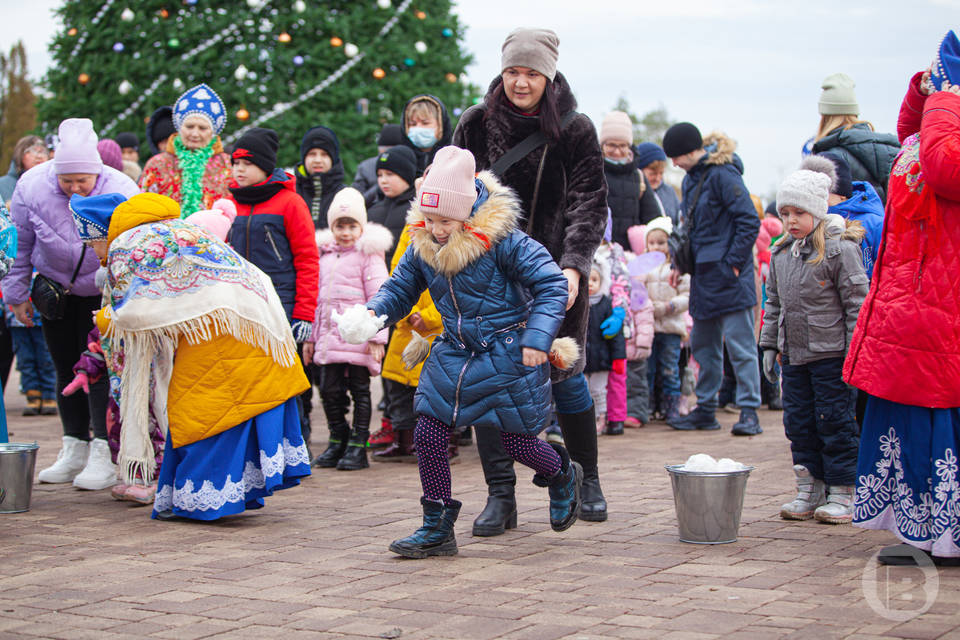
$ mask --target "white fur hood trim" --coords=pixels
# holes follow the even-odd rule
[[[367,255],[374,255],[383,254],[393,246],[393,236],[387,228],[377,223],[367,223],[361,236],[355,245],[356,249]],[[335,252],[339,248],[335,241],[333,232],[329,229],[321,229],[316,231],[315,238],[321,253]]]

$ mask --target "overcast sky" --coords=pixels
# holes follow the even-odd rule
[[[458,0],[458,13],[467,30],[465,46],[476,58],[467,75],[482,88],[500,71],[500,47],[506,34],[516,25],[554,28],[560,38],[559,68],[570,81],[582,110],[598,124],[622,94],[635,113],[641,114],[663,104],[673,119],[693,121],[704,133],[720,128],[736,140],[746,168],[745,179],[751,191],[766,196],[774,191],[779,180],[797,166],[802,143],[813,134],[819,119],[816,106],[823,77],[841,71],[854,77],[862,117],[872,122],[879,131],[894,132],[898,109],[910,75],[930,64],[942,35],[950,28],[960,28],[960,0],[914,0],[908,3],[885,0],[817,0],[795,1],[727,0],[551,0],[547,2],[518,2],[514,0]],[[50,61],[45,49],[57,27],[51,15],[57,0],[0,0],[4,21],[0,36],[0,49],[6,51],[18,39],[23,39],[28,52],[31,76],[40,76]]]

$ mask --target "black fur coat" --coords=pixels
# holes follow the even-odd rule
[[[558,336],[572,336],[583,347],[587,330],[589,306],[587,284],[594,253],[603,237],[607,216],[607,190],[603,168],[603,160],[595,127],[587,116],[580,114],[571,120],[564,129],[559,144],[549,144],[535,212],[530,210],[537,173],[545,147],[539,147],[505,171],[501,181],[517,192],[525,217],[520,227],[546,247],[560,267],[576,269],[581,275],[578,297],[573,307],[568,310]],[[539,117],[524,115],[507,105],[486,118],[486,104],[502,81],[499,76],[490,85],[484,103],[472,107],[464,112],[453,135],[453,145],[470,150],[474,154],[478,171],[489,168],[497,159],[540,127]],[[554,82],[561,117],[576,108],[576,101],[563,75],[557,72]],[[570,370],[562,372],[554,370],[554,380],[561,380],[583,370],[584,359],[582,354],[580,362]]]

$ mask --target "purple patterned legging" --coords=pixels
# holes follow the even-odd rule
[[[418,461],[418,465],[424,497],[431,500],[447,503],[451,500],[451,477],[448,456],[448,446],[451,430],[449,426],[434,418],[420,414],[414,432],[414,440]],[[534,436],[500,431],[505,451],[516,461],[528,466],[538,473],[549,478],[559,472],[562,462],[560,456],[550,445]]]

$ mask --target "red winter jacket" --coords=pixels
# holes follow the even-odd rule
[[[319,254],[314,238],[314,225],[307,206],[295,190],[293,177],[278,169],[263,183],[240,189],[234,181],[229,187],[237,206],[237,215],[228,234],[228,243],[242,256],[269,275],[279,296],[289,320],[313,321],[317,303],[319,280],[318,262]]]
[[[870,394],[901,404],[933,408],[960,408],[960,294],[960,96],[945,91],[926,96],[919,92],[920,73],[913,77],[899,114],[898,133],[903,145],[890,176],[882,242],[870,290],[862,308],[844,368],[844,380]]]

